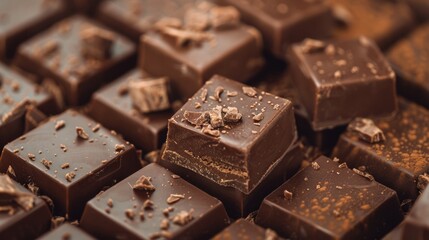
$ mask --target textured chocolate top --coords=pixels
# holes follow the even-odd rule
[[[237,239],[270,240],[281,240],[284,238],[279,237],[276,232],[270,229],[265,229],[244,219],[239,219],[212,238],[212,240],[232,240]]]
[[[60,240],[58,239],[67,240],[93,240],[97,239],[93,237],[79,228],[68,223],[63,224],[57,228],[38,238],[38,240]]]

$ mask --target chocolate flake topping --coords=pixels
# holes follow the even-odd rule
[[[134,107],[142,113],[147,113],[165,110],[170,108],[170,104],[168,95],[169,83],[167,78],[160,78],[156,79],[144,79],[140,81],[130,81],[128,84],[128,90],[130,94]]]
[[[10,209],[11,207],[13,210],[13,206],[6,206],[12,203],[16,203],[17,204],[26,211],[33,209],[35,199],[33,194],[22,192],[12,180],[9,176],[5,175],[0,175],[0,205],[9,208],[8,211],[12,215],[15,211]],[[4,207],[3,211],[7,209],[5,208]]]
[[[131,187],[135,190],[156,191],[155,190],[155,188],[151,182],[151,178],[143,175],[135,182],[135,184]]]
[[[207,89],[203,89],[201,93],[200,97],[203,102],[206,101],[207,97],[208,91]]]
[[[215,129],[220,127],[224,126],[223,118],[222,117],[222,107],[220,106],[216,106],[216,107],[209,111],[208,113],[210,117],[210,121],[211,127]]]
[[[255,97],[257,93],[255,89],[251,87],[242,87],[243,93],[248,96],[251,97]]]
[[[57,53],[60,47],[59,43],[56,41],[52,40],[45,43],[39,48],[35,54],[38,58],[45,59],[50,57]]]
[[[227,91],[227,96],[230,97],[234,97],[238,95],[238,92],[236,91]]]
[[[125,212],[126,217],[131,220],[133,220],[135,216],[135,213],[133,209],[126,209]]]
[[[32,104],[30,100],[26,99],[24,99],[13,106],[8,112],[4,113],[1,120],[3,123],[7,123],[8,122],[22,113],[26,111],[27,106],[31,105]]]
[[[169,227],[169,220],[167,219],[163,219],[160,224],[160,229],[165,230],[167,230]]]
[[[192,215],[193,211],[192,210],[188,212],[186,211],[182,211],[177,214],[173,219],[173,223],[177,224],[178,225],[183,226],[192,221],[193,220],[193,216]]]
[[[353,170],[353,172],[361,176],[366,178],[370,181],[374,181],[374,177],[370,174],[362,171],[356,168],[351,169]]]
[[[369,143],[374,143],[381,142],[385,140],[385,137],[383,131],[375,125],[375,124],[371,119],[361,118],[356,118],[355,120],[348,125],[348,130],[353,131],[358,133],[360,138],[365,141]]]
[[[311,165],[313,169],[318,170],[320,169],[320,165],[316,162],[312,162]]]
[[[263,112],[260,113],[255,115],[254,115],[252,119],[256,122],[258,122],[262,121],[264,117]]]
[[[42,159],[41,162],[47,169],[50,169],[50,165],[52,165],[52,161],[49,161],[45,159]]]
[[[301,46],[303,52],[306,53],[313,53],[322,51],[325,49],[326,45],[324,42],[317,40],[308,38],[304,40],[302,45]]]
[[[293,193],[287,190],[284,190],[284,198],[287,200],[291,200],[293,196]]]
[[[70,172],[65,174],[65,179],[69,182],[70,182],[75,178],[76,174],[75,172]]]
[[[224,88],[220,86],[216,88],[214,92],[214,96],[213,96],[216,101],[221,102],[221,95],[224,91]]]
[[[89,139],[89,135],[86,133],[82,127],[76,127],[76,132],[79,138],[86,140]]]
[[[220,137],[220,132],[219,130],[211,129],[213,128],[209,125],[206,125],[208,126],[204,126],[202,129],[202,132],[205,134],[207,134],[214,137]]]
[[[427,186],[429,183],[429,175],[427,173],[423,173],[425,174],[422,174],[418,176],[417,187],[420,191],[424,191],[424,190]]]
[[[123,144],[115,144],[115,152],[121,152],[125,150],[125,145]]]
[[[35,155],[30,153],[28,153],[28,158],[32,161],[36,160],[35,159]]]
[[[202,42],[211,40],[213,38],[212,34],[204,32],[200,32],[184,29],[178,29],[170,27],[164,27],[159,30],[163,33],[168,36],[173,37],[176,39],[176,45],[179,46],[185,46],[191,43],[201,44]]]
[[[111,56],[111,52],[114,41],[114,35],[110,32],[97,27],[88,27],[81,31],[81,42],[82,40],[81,49],[81,53],[83,57],[91,59],[102,60],[108,60]]]
[[[242,114],[237,111],[239,110],[235,107],[226,107],[228,108],[223,108],[223,111],[225,114],[223,118],[224,121],[230,123],[234,123],[239,122],[242,118]]]
[[[92,129],[92,133],[93,131],[94,133],[98,131],[100,128],[100,124],[96,124]]]
[[[149,200],[146,200],[143,204],[143,209],[153,209],[154,205],[153,201],[152,201],[148,199]]]
[[[107,206],[111,208],[113,208],[113,201],[110,197],[107,202]]]
[[[211,22],[212,26],[217,29],[230,27],[234,27],[238,25],[240,21],[240,14],[236,8],[229,6],[225,7],[221,7],[218,6],[214,7],[210,10]]]
[[[210,117],[207,113],[208,112],[199,112],[185,111],[183,116],[187,121],[193,125],[197,126],[201,126],[208,121]]]
[[[64,169],[69,168],[70,164],[69,166],[69,163],[65,163],[61,165],[61,168]]]
[[[166,199],[168,200],[166,200],[168,204],[173,204],[185,198],[184,195],[178,194],[170,194],[170,196]]]
[[[57,131],[63,128],[64,126],[65,128],[65,122],[64,120],[60,120],[56,122],[55,127],[54,127],[56,131]]]

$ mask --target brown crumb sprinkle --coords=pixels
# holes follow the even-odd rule
[[[113,201],[110,197],[107,202],[107,206],[111,208],[113,208]]]
[[[69,168],[70,164],[69,166],[69,163],[65,163],[61,165],[61,168],[64,169]]]
[[[86,133],[82,127],[76,127],[76,132],[79,138],[80,136],[80,138],[85,140],[89,139],[89,135]]]
[[[167,219],[163,219],[160,224],[160,229],[165,230],[167,230],[169,227],[169,220]]]
[[[149,200],[146,200],[143,204],[143,209],[153,209],[154,205],[153,201],[152,201],[148,199]]]
[[[56,131],[57,131],[63,128],[64,126],[65,128],[65,122],[64,120],[60,120],[56,122],[55,127],[54,127]]]
[[[98,131],[100,128],[100,124],[96,124],[92,129],[92,133],[93,131],[94,133]]]
[[[250,97],[255,97],[257,93],[255,89],[254,91],[254,88],[250,87],[242,87],[242,90],[244,94]]]
[[[320,169],[320,165],[316,162],[312,162],[311,165],[313,169],[318,170]]]
[[[135,184],[131,187],[135,190],[142,190],[151,191],[155,191],[155,187],[154,186],[151,182],[151,177],[147,177],[143,175],[135,182]]]
[[[185,198],[185,196],[180,194],[170,194],[170,196],[166,199],[168,200],[166,200],[168,204],[173,204]]]
[[[35,155],[30,153],[28,153],[28,158],[32,161],[36,160],[35,159]]]
[[[193,215],[192,217],[193,210],[189,211],[182,211],[177,214],[173,219],[173,223],[177,224],[178,225],[183,226],[192,221],[193,219]]]
[[[70,172],[65,174],[65,179],[69,182],[70,182],[75,178],[76,174],[75,172]]]
[[[287,190],[284,190],[284,198],[287,200],[291,200],[293,196],[293,193]]]
[[[121,152],[125,150],[125,145],[123,144],[116,144],[115,147],[115,152]]]
[[[125,215],[128,219],[133,220],[135,216],[135,213],[133,209],[126,209],[125,211]]]
[[[52,166],[52,161],[49,161],[45,159],[42,159],[41,162],[47,169],[50,169],[51,164]]]

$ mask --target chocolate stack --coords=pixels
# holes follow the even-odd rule
[[[428,239],[429,165],[429,5],[426,0],[159,0],[13,0],[0,1],[0,197],[0,239],[320,239]]]

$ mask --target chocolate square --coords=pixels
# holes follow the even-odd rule
[[[289,55],[294,82],[300,97],[314,130],[321,130],[346,124],[356,117],[376,117],[389,116],[395,113],[397,107],[396,90],[395,84],[396,80],[395,74],[376,45],[365,37],[358,38],[360,39],[341,41],[322,41],[307,39],[301,43],[293,46]]]
[[[137,69],[127,74],[108,86],[100,90],[95,93],[91,102],[89,110],[89,115],[102,124],[110,129],[114,129],[124,136],[124,138],[135,144],[137,148],[141,149],[145,152],[147,152],[161,148],[161,146],[165,141],[167,130],[167,124],[168,120],[173,114],[172,110],[167,110],[159,112],[145,113],[147,114],[140,113],[133,105],[128,89],[128,82],[138,80],[148,76]]]
[[[114,79],[134,66],[136,54],[134,45],[131,42],[117,34],[112,32],[95,22],[82,16],[74,16],[58,23],[42,33],[31,39],[22,45],[19,50],[16,61],[17,65],[29,71],[54,80],[62,90],[66,102],[70,105],[79,105],[84,103],[89,100],[92,93],[105,83]],[[85,30],[94,30],[96,37],[98,31],[100,39],[107,34],[111,39],[110,57],[108,56],[104,59],[99,59],[88,57],[83,41],[85,34],[89,33]],[[93,48],[104,47],[95,43]]]
[[[330,36],[335,26],[331,8],[322,0],[311,1],[293,0],[276,0],[272,1],[254,0],[218,0],[216,1],[226,5],[231,5],[237,8],[242,15],[243,21],[257,28],[262,33],[266,47],[272,53],[280,58],[284,58],[285,54],[291,43],[298,42],[307,37],[322,39]]]
[[[8,67],[0,63],[0,137],[0,149],[2,149],[4,145],[18,137],[24,133],[26,121],[25,120],[25,114],[27,111],[27,106],[32,105],[46,114],[52,114],[57,112],[57,106],[53,97],[22,75],[15,72]]]
[[[393,68],[398,76],[398,90],[400,94],[429,108],[429,47],[427,43],[429,40],[429,24],[425,24],[416,29],[407,37],[406,37],[394,45],[387,54],[387,56]]]
[[[364,166],[368,172],[374,176],[376,180],[397,191],[398,196],[402,199],[415,199],[418,195],[419,190],[417,186],[419,176],[428,172],[429,168],[429,154],[428,131],[429,111],[419,106],[401,99],[398,115],[391,119],[382,119],[374,121],[375,125],[382,131],[385,137],[384,141],[371,143],[363,139],[358,132],[352,131],[348,131],[342,135],[332,155],[347,163],[351,167],[356,167]]]
[[[35,0],[30,1],[24,0],[15,0],[11,1],[5,0],[0,2],[0,58],[7,59],[5,58],[11,59],[18,47],[21,43],[47,28],[67,15],[67,12],[62,0],[51,0],[53,1]]]
[[[345,164],[341,165],[323,156],[315,160],[312,164],[301,171],[268,196],[263,202],[256,218],[256,223],[262,226],[271,228],[283,237],[316,239],[360,239],[364,236],[369,239],[380,238],[400,222],[402,217],[397,196],[394,191],[368,178],[358,174],[350,169]]]
[[[211,236],[225,227],[229,222],[225,209],[220,201],[192,185],[166,169],[156,164],[150,164],[117,184],[87,203],[80,226],[98,238],[152,239],[156,238],[177,239],[207,239]],[[139,188],[135,185],[139,182],[145,185],[137,185],[145,188]]]
[[[244,219],[239,219],[212,238],[212,240],[239,239],[268,239],[281,240],[284,238],[279,237],[273,230],[269,229],[265,229],[259,226]]]
[[[37,239],[40,240],[47,240],[58,239],[69,240],[73,239],[84,240],[93,240],[97,239],[93,237],[79,228],[69,223],[64,223],[59,227],[55,229],[52,230],[46,234]]]
[[[69,110],[53,118],[47,122],[5,146],[2,153],[2,160],[0,164],[0,171],[5,173],[10,165],[14,170],[17,180],[22,184],[33,184],[39,188],[41,193],[48,196],[53,200],[55,207],[55,214],[60,215],[65,215],[71,219],[78,218],[83,209],[85,203],[105,187],[113,184],[139,169],[140,165],[134,147],[92,120],[72,110]]]
[[[296,130],[292,104],[290,101],[258,90],[235,81],[219,76],[215,76],[206,83],[169,121],[166,147],[162,157],[165,160],[193,171],[221,185],[235,188],[245,193],[250,192],[276,162],[296,140]]]

